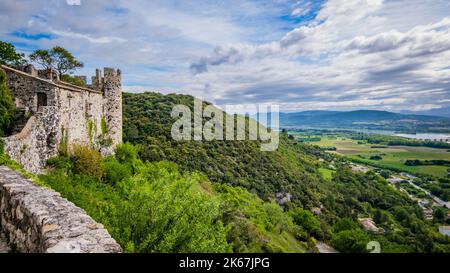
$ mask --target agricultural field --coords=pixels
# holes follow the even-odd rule
[[[344,136],[308,136],[307,139],[320,138],[320,141],[307,141],[313,145],[317,145],[324,148],[336,148],[336,150],[328,152],[342,155],[356,161],[377,167],[407,172],[415,174],[423,174],[441,177],[447,177],[449,166],[428,165],[424,166],[406,166],[405,163],[408,160],[445,160],[450,161],[450,152],[446,149],[441,149],[425,147],[403,146],[391,146],[371,144],[364,141],[353,140]],[[295,136],[300,140],[307,137],[301,136]]]

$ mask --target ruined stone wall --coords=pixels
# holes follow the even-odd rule
[[[19,173],[0,165],[0,228],[5,234],[10,244],[14,246],[19,252],[42,253],[48,252],[61,253],[118,253],[122,251],[120,247],[101,224],[97,223],[82,210],[72,203],[61,197],[59,193],[36,185],[31,181],[22,177]]]
[[[5,139],[4,149],[5,153],[9,155],[11,159],[19,163],[28,171],[34,173],[40,173],[42,168],[46,163],[49,158],[57,155],[58,151],[58,145],[60,142],[61,136],[59,126],[60,128],[60,116],[55,107],[48,106],[46,107],[41,107],[38,113],[37,113],[29,119],[24,129],[18,134],[12,136]]]
[[[7,66],[2,66],[8,77],[8,84],[11,94],[13,97],[17,108],[24,108],[29,115],[32,115],[37,112],[37,105],[38,105],[36,92],[45,93],[47,97],[48,105],[56,105],[57,101],[56,94],[57,86],[50,81],[36,77],[30,75],[30,74],[6,67]]]
[[[14,160],[22,164],[27,171],[38,173],[45,165],[47,159],[56,155],[60,144],[64,137],[69,145],[78,144],[90,146],[102,151],[103,155],[112,153],[114,147],[122,141],[122,102],[121,79],[120,71],[105,67],[105,77],[102,76],[100,70],[97,71],[94,84],[89,87],[80,87],[56,80],[55,82],[37,77],[34,73],[29,74],[4,66],[0,66],[8,75],[8,84],[17,108],[25,108],[27,114],[31,117],[26,126],[18,135],[11,136],[5,139],[5,151]],[[47,98],[46,107],[38,107],[38,93],[45,93]],[[107,132],[102,132],[102,119],[106,122]],[[91,89],[95,87],[102,90]]]
[[[58,88],[58,111],[61,117],[59,128],[60,132],[63,128],[67,137],[68,143],[73,144],[90,145],[94,143],[96,147],[101,135],[101,120],[103,116],[103,95],[99,92],[75,92],[71,90],[63,88]],[[92,130],[88,130],[90,126]]]

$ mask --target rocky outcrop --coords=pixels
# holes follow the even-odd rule
[[[0,228],[5,234],[10,244],[17,250],[21,252],[42,253],[49,253],[53,252],[64,253],[117,253],[122,251],[120,246],[111,237],[103,226],[97,223],[81,209],[62,197],[57,192],[37,185],[25,178],[21,174],[6,167],[0,165]]]

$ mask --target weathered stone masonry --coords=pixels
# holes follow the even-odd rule
[[[51,71],[39,71],[30,65],[19,70],[5,66],[1,66],[8,76],[8,84],[22,123],[16,122],[15,134],[4,139],[4,150],[12,159],[18,162],[28,171],[34,173],[41,173],[48,159],[57,155],[62,143],[92,146],[106,154],[112,153],[114,147],[122,141],[122,106],[121,71],[109,68],[104,68],[104,77],[99,69],[92,79],[92,84],[85,87],[79,87],[60,81],[57,74]],[[121,252],[121,248],[102,226],[98,224],[81,209],[60,196],[57,192],[38,186],[6,167],[0,166],[0,232],[5,234],[9,242],[20,252],[73,252],[78,253]]]
[[[85,87],[79,87],[60,81],[56,73],[35,70],[32,66],[25,67],[23,71],[4,66],[0,67],[8,74],[8,85],[15,102],[16,108],[21,110],[28,117],[28,121],[22,130],[15,135],[5,138],[5,152],[14,160],[22,164],[25,169],[33,173],[39,173],[45,165],[46,161],[57,154],[60,145],[63,139],[69,144],[89,145],[99,149],[104,154],[110,154],[115,145],[122,141],[122,104],[121,75],[120,70],[105,68],[103,77],[100,70],[96,70],[96,76],[92,77],[92,84]],[[102,132],[102,119],[107,126],[106,132]]]
[[[17,172],[0,165],[0,228],[6,236],[11,245],[15,247],[17,251],[27,253],[118,253],[122,251],[120,246],[111,237],[103,226],[97,223],[82,210],[72,203],[61,197],[59,193],[36,185],[31,181],[23,177]]]

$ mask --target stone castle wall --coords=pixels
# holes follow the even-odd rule
[[[46,107],[42,107],[38,113],[30,118],[22,131],[18,134],[10,137],[5,141],[4,148],[5,152],[14,160],[23,166],[27,171],[38,174],[46,163],[48,159],[58,154],[58,144],[61,138],[59,127],[61,116],[55,107],[48,106]]]
[[[48,105],[54,105],[57,103],[56,92],[55,92],[57,87],[49,81],[36,77],[34,77],[24,72],[19,71],[3,67],[8,76],[8,85],[12,96],[13,96],[16,107],[19,108],[25,109],[28,115],[30,115],[37,112],[37,105],[38,105],[36,93],[39,92],[47,94]]]
[[[101,224],[97,223],[82,210],[72,203],[61,197],[59,193],[36,185],[31,181],[22,177],[19,173],[0,165],[0,229],[6,236],[10,244],[20,252],[33,253],[118,253],[122,251],[120,247]]]
[[[123,138],[122,133],[122,93],[118,94],[116,90],[121,90],[121,74],[120,70],[116,70],[110,69],[105,68],[104,73],[105,73],[104,78],[103,84],[104,96],[104,110],[106,121],[108,125],[113,146],[117,145],[121,142]]]
[[[78,144],[92,146],[106,154],[111,153],[114,146],[122,142],[122,107],[121,74],[119,70],[105,68],[103,77],[99,69],[93,79],[93,84],[86,87],[80,87],[59,81],[57,77],[50,75],[51,80],[38,77],[44,73],[39,73],[33,68],[27,68],[24,72],[4,66],[0,66],[8,76],[8,85],[15,102],[17,108],[24,110],[29,119],[27,124],[21,132],[5,139],[5,151],[14,160],[22,164],[25,170],[35,173],[39,173],[45,165],[46,161],[57,154],[60,144],[64,139],[69,145]],[[106,122],[108,132],[102,132],[102,119]],[[45,97],[45,106],[39,105],[39,96]]]

